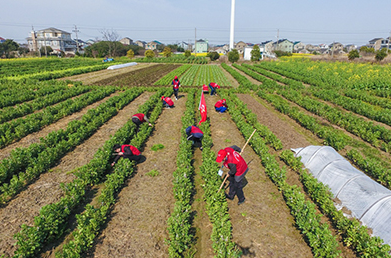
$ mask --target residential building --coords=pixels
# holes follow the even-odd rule
[[[146,48],[147,43],[144,41],[142,41],[138,40],[133,43],[143,48]]]
[[[225,54],[223,55],[227,54],[228,51],[224,48],[222,47],[217,47],[213,50],[216,52],[220,54]]]
[[[273,47],[274,51],[280,51],[292,53],[293,51],[293,42],[290,41],[286,39],[282,39],[275,42],[273,43]]]
[[[346,52],[350,52],[350,51],[358,49],[357,48],[357,46],[353,44],[349,44],[345,46],[345,48]]]
[[[344,51],[343,52],[344,48],[344,45],[338,42],[333,42],[335,43],[331,43],[329,46],[329,47],[331,51],[331,52],[336,53],[343,53]]]
[[[154,40],[156,41],[152,41],[148,43],[147,42],[146,49],[149,50],[157,50],[158,45],[162,45],[162,43],[158,41]]]
[[[185,51],[188,50],[192,51],[192,45],[183,41],[179,43],[177,43],[177,46],[183,48]]]
[[[58,53],[62,51],[66,53],[76,53],[76,43],[71,37],[71,33],[51,27],[46,29],[37,31],[38,32],[32,31],[31,36],[27,38],[29,49],[31,51],[38,51],[42,47],[49,46],[53,49],[54,53]]]
[[[235,44],[235,49],[237,49],[240,55],[243,55],[244,54],[244,50],[247,46],[248,48],[248,44],[242,41],[239,41],[239,42]]]
[[[305,46],[307,46],[303,43],[299,41],[297,41],[292,44],[294,44],[293,48],[293,52],[297,53],[301,50],[305,49]]]
[[[87,45],[89,46],[95,43],[96,43],[96,41],[91,39],[88,39],[86,42]]]
[[[272,55],[273,51],[273,41],[271,40],[263,42],[260,45],[260,49],[262,49],[264,50],[260,52],[262,52],[269,55]]]
[[[389,37],[387,38],[382,40],[381,43],[381,49],[386,48],[387,48],[391,49],[391,37]]]
[[[372,48],[376,51],[381,49],[382,43],[385,39],[381,38],[375,38],[371,40],[370,40],[368,45],[366,46]]]
[[[4,38],[0,37],[0,43],[4,43],[6,40]]]
[[[201,39],[196,41],[195,50],[196,53],[207,53],[209,48],[209,45],[207,40],[203,40]]]
[[[119,41],[119,42],[123,44],[124,45],[132,45],[133,44],[133,40],[127,37],[124,38]]]

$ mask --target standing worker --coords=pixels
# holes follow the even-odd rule
[[[212,82],[209,84],[209,88],[211,89],[211,94],[210,94],[211,96],[216,95],[216,88],[219,89],[220,89],[220,86],[216,83]]]
[[[171,98],[163,96],[162,95],[161,99],[163,102],[163,107],[170,108],[174,107],[174,103],[171,99]]]
[[[135,160],[134,161],[138,162],[141,160],[140,151],[135,147],[131,145],[122,145],[116,144],[113,146],[113,150],[116,154],[117,155],[114,160],[111,166],[114,166],[118,159],[122,157],[125,158],[129,159],[131,161]]]
[[[226,111],[228,107],[227,108],[226,99],[222,99],[222,100],[217,101],[215,105],[215,110],[220,113],[222,113]]]
[[[145,115],[141,113],[137,113],[132,116],[132,121],[135,125],[136,123],[136,132],[139,132],[139,128],[142,123],[147,122],[149,126],[153,126],[152,125],[149,121],[146,115]]]
[[[231,170],[228,171],[229,176],[229,180],[230,184],[229,193],[225,195],[228,199],[233,200],[236,194],[239,200],[237,205],[239,205],[245,202],[245,196],[244,198],[243,188],[245,179],[244,178],[248,171],[248,167],[245,161],[240,154],[241,150],[238,146],[235,145],[219,150],[216,160],[219,164],[220,162],[224,161],[223,165]]]
[[[203,132],[196,126],[190,126],[186,128],[186,133],[188,137],[187,140],[192,140],[194,144],[195,147],[199,147],[200,150],[202,150],[202,144]]]
[[[177,75],[176,77],[175,75],[173,82],[172,80],[173,89],[176,101],[177,99],[178,101],[178,91],[180,86],[180,82]]]

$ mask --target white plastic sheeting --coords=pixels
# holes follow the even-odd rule
[[[121,64],[117,65],[110,66],[106,69],[111,70],[118,69],[131,66],[137,65],[137,63],[136,62],[132,62],[130,63]]]
[[[342,202],[342,207],[344,206],[352,212],[352,216],[358,219],[365,225],[372,229],[374,235],[383,239],[385,243],[391,245],[391,191],[373,180],[362,172],[354,167],[342,156],[330,146],[308,146],[304,148],[291,149],[296,153],[295,156],[300,156],[303,164],[314,177],[324,184],[329,186],[334,196]]]

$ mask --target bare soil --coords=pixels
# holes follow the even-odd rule
[[[0,209],[0,229],[0,246],[1,254],[12,255],[15,250],[13,235],[20,231],[21,224],[33,225],[33,218],[39,214],[39,210],[45,205],[59,201],[63,195],[63,191],[60,187],[60,183],[66,183],[75,178],[73,174],[68,172],[88,163],[96,152],[112,134],[126,123],[136,111],[139,106],[147,100],[152,93],[146,92],[134,100],[114,117],[107,122],[91,137],[66,156],[62,158],[58,165],[49,172],[41,175],[38,179],[17,196],[5,207]],[[55,128],[62,128],[63,125],[61,120],[60,127],[57,123],[52,125]],[[81,118],[81,114],[75,114],[73,119]],[[31,138],[33,141],[39,138]]]
[[[179,149],[180,136],[180,131],[182,127],[181,116],[185,110],[186,97],[181,97],[175,103],[176,108],[170,109],[165,109],[157,121],[155,127],[156,131],[150,138],[146,144],[142,153],[146,158],[145,162],[137,165],[137,173],[128,181],[128,186],[123,189],[118,197],[118,201],[113,210],[106,227],[101,234],[98,239],[95,249],[89,257],[168,257],[168,247],[163,240],[168,239],[167,221],[173,209],[175,200],[173,196],[173,192],[172,175],[176,168],[176,154]],[[151,147],[156,144],[164,144],[164,149],[156,152],[152,151]],[[159,173],[159,176],[151,177],[146,173],[156,169]]]

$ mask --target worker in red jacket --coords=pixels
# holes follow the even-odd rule
[[[174,107],[174,103],[171,99],[171,98],[163,96],[162,95],[161,99],[163,102],[163,107],[170,108]]]
[[[212,82],[209,84],[209,88],[211,89],[211,94],[210,94],[211,96],[216,95],[216,89],[220,89],[220,86],[216,83]]]
[[[233,200],[236,194],[239,200],[237,205],[239,205],[245,202],[245,196],[244,198],[243,188],[245,180],[244,178],[248,171],[248,167],[247,164],[240,154],[241,150],[238,146],[235,145],[219,150],[216,160],[219,164],[220,162],[224,161],[223,166],[224,166],[230,169],[228,173],[229,177],[230,186],[229,193],[225,195],[228,199]]]
[[[145,115],[141,113],[137,113],[132,116],[132,121],[136,126],[136,132],[139,132],[139,128],[142,123],[147,122],[149,126],[153,126],[152,125],[149,121],[146,115]]]
[[[187,140],[189,140],[193,141],[194,146],[200,148],[201,151],[202,149],[202,142],[203,134],[202,130],[198,127],[193,125],[186,128],[186,133],[188,137]]]
[[[122,145],[116,144],[113,146],[113,150],[116,154],[116,156],[111,166],[114,166],[118,159],[122,157],[125,158],[129,159],[131,161],[135,160],[134,161],[138,162],[141,160],[140,151],[135,147],[131,145],[126,145],[128,144]]]
[[[222,113],[226,111],[228,107],[227,108],[226,99],[222,99],[222,100],[217,101],[215,105],[215,110],[220,113]]]
[[[207,85],[203,84],[202,89],[204,93],[208,93],[209,89]]]
[[[179,82],[178,76],[175,76],[173,82],[172,80],[173,89],[176,101],[177,99],[178,101],[178,93],[180,85],[180,80]]]

